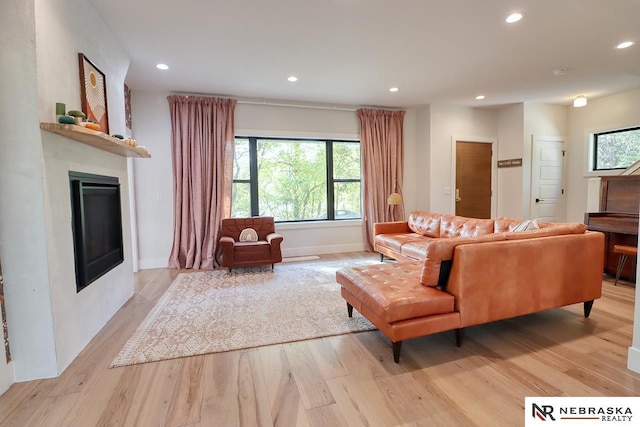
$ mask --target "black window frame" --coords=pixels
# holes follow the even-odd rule
[[[362,220],[362,194],[360,195],[360,217],[354,218],[335,218],[335,183],[349,183],[356,182],[360,183],[360,189],[362,193],[362,159],[360,162],[360,178],[334,178],[333,159],[333,143],[352,143],[360,145],[360,140],[328,138],[273,137],[236,135],[235,140],[249,140],[249,163],[250,179],[233,179],[232,184],[239,183],[248,183],[250,188],[250,202],[251,216],[259,216],[258,168],[257,149],[257,140],[290,141],[325,142],[327,197],[327,218],[311,219],[304,219],[285,221],[275,221],[278,223],[287,223],[331,221]],[[362,154],[360,149],[360,159]]]
[[[593,168],[592,170],[595,172],[607,171],[624,170],[631,165],[623,167],[613,168],[598,168],[598,140],[599,136],[626,132],[633,131],[640,131],[640,126],[633,127],[593,133],[593,150],[592,154]]]

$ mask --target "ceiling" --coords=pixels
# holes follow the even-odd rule
[[[591,99],[640,87],[640,0],[259,0],[90,0],[132,58],[126,82],[134,90],[184,92],[223,95],[256,100],[282,100],[339,105],[405,107],[435,103],[469,106],[493,106],[521,102],[539,102],[569,104],[575,96],[584,95]],[[525,16],[517,23],[507,24],[504,19],[516,10]],[[616,45],[627,40],[636,42],[628,49],[615,49]],[[166,72],[156,69],[156,63],[166,63],[171,67]],[[293,84],[286,80],[293,74],[300,79]],[[479,93],[487,96],[483,101],[474,99]],[[399,92],[390,93],[388,88],[399,87]]]

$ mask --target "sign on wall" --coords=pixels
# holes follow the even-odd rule
[[[518,167],[522,166],[522,158],[515,158],[517,159],[498,160],[498,165],[497,163],[498,168],[513,167]]]

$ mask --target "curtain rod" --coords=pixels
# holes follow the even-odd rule
[[[267,101],[249,101],[237,100],[237,104],[258,105],[275,106],[282,107],[301,108],[316,109],[327,110],[346,111],[355,112],[358,108],[339,107],[333,106],[308,105],[304,104],[298,104],[282,103]]]
[[[232,98],[236,99],[238,104],[254,105],[275,106],[279,107],[302,108],[326,110],[344,111],[355,112],[359,108],[377,108],[391,110],[402,110],[402,108],[369,106],[359,107],[341,107],[325,105],[318,105],[302,104],[279,102],[274,101],[244,100],[235,98],[229,95],[221,95],[185,92],[174,92],[175,94],[179,94],[185,96],[212,96],[217,97]]]

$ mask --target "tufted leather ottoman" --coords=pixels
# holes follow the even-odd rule
[[[459,328],[460,314],[454,311],[455,298],[450,294],[433,287],[424,286],[419,282],[423,261],[416,261],[342,269],[337,271],[335,280],[342,285],[341,294],[347,302],[348,313],[351,318],[353,307],[393,341],[394,361],[399,362],[401,341],[406,339],[452,329]]]

